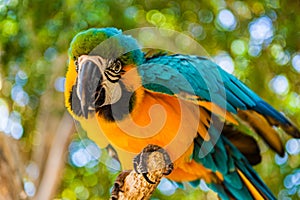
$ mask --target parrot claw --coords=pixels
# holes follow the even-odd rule
[[[151,184],[155,184],[156,183],[149,179],[148,175],[150,170],[154,170],[156,169],[151,169],[151,163],[149,163],[149,157],[153,154],[151,153],[157,152],[161,155],[163,159],[162,159],[164,163],[163,164],[164,166],[162,167],[163,171],[162,174],[164,175],[168,175],[172,172],[173,168],[173,164],[167,152],[162,148],[156,145],[149,144],[149,145],[144,148],[143,151],[134,158],[133,163],[134,169],[138,174],[142,174],[146,181]]]
[[[147,182],[151,184],[155,184],[155,182],[151,181],[147,175],[149,174],[147,173],[142,173],[143,176]]]

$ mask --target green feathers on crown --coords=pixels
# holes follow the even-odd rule
[[[115,28],[93,28],[86,30],[79,33],[74,37],[70,45],[69,52],[69,56],[72,58],[77,58],[82,55],[99,55],[105,58],[114,59],[120,59],[121,62],[125,64],[133,64],[137,65],[141,64],[144,60],[144,55],[140,48],[140,47],[136,40],[130,36],[122,34],[122,31]]]

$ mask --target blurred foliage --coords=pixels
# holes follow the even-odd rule
[[[300,69],[300,1],[258,0],[254,1],[218,0],[209,1],[183,0],[164,1],[158,0],[88,0],[84,1],[76,0],[55,0],[51,1],[33,0],[0,0],[0,131],[20,141],[24,157],[29,159],[32,149],[35,144],[36,126],[38,121],[45,120],[38,117],[40,106],[48,101],[42,98],[46,92],[50,97],[61,100],[52,105],[46,105],[52,109],[47,110],[59,117],[65,111],[62,98],[62,85],[67,63],[67,51],[69,43],[76,33],[90,27],[102,27],[111,26],[126,30],[139,27],[154,26],[175,30],[194,37],[222,67],[233,73],[272,105],[282,111],[296,123],[300,126],[300,81],[299,77]],[[260,140],[263,157],[263,165],[259,165],[255,168],[274,193],[280,199],[300,198],[300,185],[299,158],[300,144],[299,140],[289,140],[287,146],[288,154],[282,159],[271,152]],[[65,199],[108,199],[109,191],[116,173],[106,168],[102,162],[80,167],[71,162],[71,151],[57,197]],[[202,197],[209,198],[210,193],[204,193],[187,185],[187,190],[177,189],[173,195],[165,189],[157,190],[152,199],[198,199]],[[108,160],[106,151],[102,150],[101,158]],[[280,134],[285,141],[290,139]]]

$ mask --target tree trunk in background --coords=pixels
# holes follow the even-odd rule
[[[51,148],[48,149],[47,159],[43,166],[42,165],[43,170],[43,174],[41,174],[41,178],[39,184],[37,192],[34,198],[36,200],[49,200],[54,198],[57,190],[60,183],[65,163],[65,159],[68,145],[70,144],[71,137],[74,132],[74,121],[68,113],[65,113],[62,118],[56,130],[53,134],[53,140],[52,138]]]
[[[2,133],[0,133],[0,200],[8,200],[27,199],[26,195],[23,189],[23,181],[24,165],[21,159],[19,150],[18,146],[18,142]]]

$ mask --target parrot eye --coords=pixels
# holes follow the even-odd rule
[[[111,69],[116,73],[118,73],[122,70],[122,66],[120,61],[118,60],[115,62],[114,63]]]

